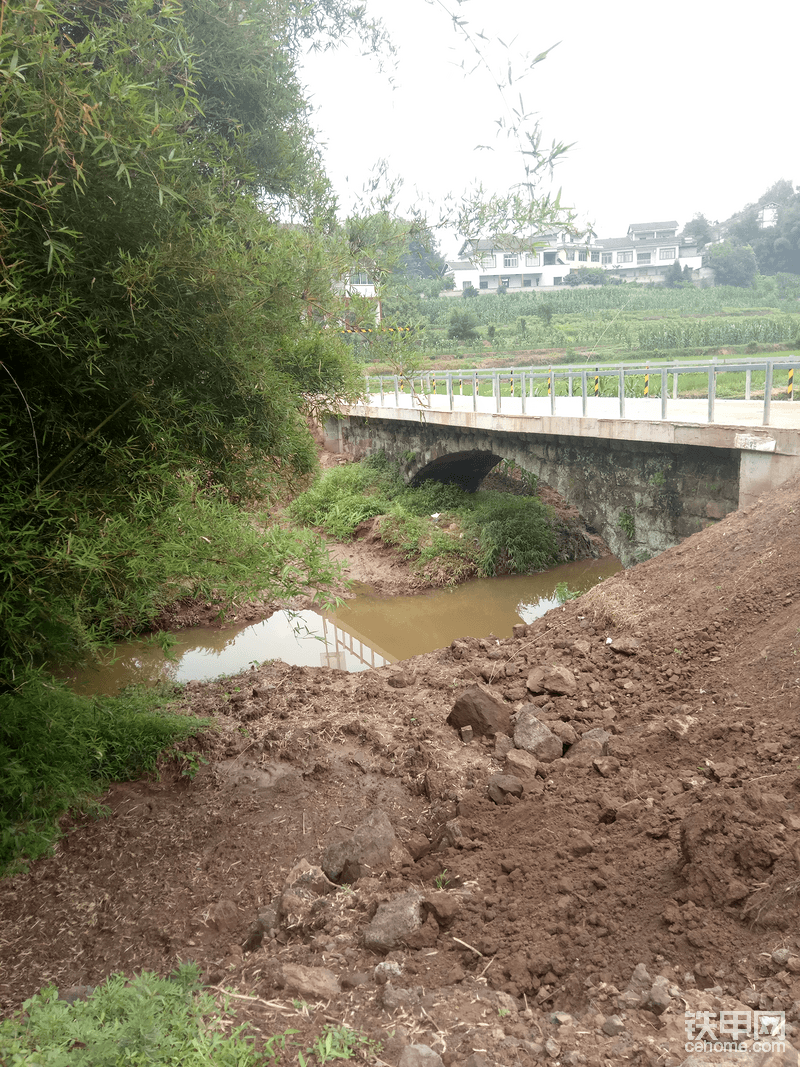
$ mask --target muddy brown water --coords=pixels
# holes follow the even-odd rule
[[[458,637],[511,637],[513,624],[531,621],[560,606],[555,589],[560,582],[582,593],[623,567],[615,557],[569,563],[538,574],[482,579],[413,596],[377,597],[364,585],[355,598],[344,602],[335,612],[281,611],[256,624],[178,630],[169,658],[153,638],[121,643],[96,666],[60,674],[80,693],[113,694],[126,685],[166,680],[181,683],[239,673],[253,664],[277,658],[294,665],[329,666],[354,672],[395,662],[445,646]]]

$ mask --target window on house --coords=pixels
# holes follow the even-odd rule
[[[633,251],[625,251],[623,252],[617,252],[617,263],[626,263],[633,262]]]
[[[612,264],[612,253],[608,252],[603,252],[601,260],[602,264],[608,265]]]
[[[503,264],[505,269],[512,268],[516,268],[518,265],[518,254],[505,253],[503,259]]]
[[[486,253],[481,256],[481,268],[490,268],[495,266],[495,258],[494,254],[490,253]]]
[[[525,266],[539,266],[539,253],[526,253],[525,260]]]
[[[664,260],[672,260],[676,258],[676,250],[673,246],[672,248],[661,248],[659,251],[659,259]]]
[[[574,261],[575,259],[575,252],[573,251],[568,250],[565,254],[566,256],[566,260],[569,261]]]
[[[533,281],[529,278],[523,278],[523,279],[522,283],[523,287],[531,287]]]
[[[474,288],[473,283],[470,281],[464,281],[462,284],[462,289],[470,289]]]
[[[591,262],[598,263],[600,262],[600,252],[591,252]]]
[[[580,262],[584,262],[588,261],[588,253],[585,251],[580,251],[578,254],[578,259]]]
[[[651,261],[651,253],[637,253],[637,264],[649,264]]]
[[[363,272],[350,272],[350,283],[353,285],[366,285],[371,284],[367,273],[362,271]]]
[[[554,285],[562,285],[563,283],[563,277],[554,277],[553,282]]]
[[[555,265],[556,261],[556,251],[550,252],[544,252],[544,265]]]
[[[488,278],[481,278],[479,281],[479,285],[480,289],[488,289]]]

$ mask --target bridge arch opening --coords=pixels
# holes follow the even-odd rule
[[[481,482],[497,464],[501,462],[502,458],[489,450],[471,450],[446,454],[432,460],[413,475],[409,482],[410,487],[418,487],[428,480],[433,480],[447,484],[454,484],[471,493],[476,492]]]

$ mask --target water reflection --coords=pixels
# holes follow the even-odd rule
[[[246,670],[250,665],[272,659],[303,666],[327,666],[357,672],[446,646],[456,637],[511,636],[513,625],[521,621],[528,623],[559,604],[554,589],[563,581],[572,589],[584,591],[622,567],[613,556],[604,559],[567,564],[539,574],[479,580],[421,595],[381,598],[364,593],[345,603],[334,613],[321,614],[315,611],[279,612],[259,623],[214,629],[192,628],[177,632],[169,660],[159,645],[147,640],[118,644],[113,655],[96,667],[63,675],[79,692],[110,693],[135,682],[206,680]]]

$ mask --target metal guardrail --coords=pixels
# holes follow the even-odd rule
[[[502,413],[503,386],[510,387],[505,399],[515,397],[521,400],[521,413],[526,415],[526,400],[548,395],[553,416],[559,383],[566,381],[566,397],[580,395],[582,399],[582,416],[586,418],[588,401],[591,396],[617,397],[619,402],[619,418],[625,418],[625,397],[651,396],[650,381],[656,378],[661,402],[661,419],[666,421],[670,396],[674,401],[680,397],[679,380],[682,375],[703,373],[707,378],[708,422],[713,424],[719,376],[732,373],[745,375],[741,396],[725,398],[751,401],[753,374],[764,375],[763,425],[770,425],[770,410],[775,372],[786,372],[786,400],[794,401],[793,379],[795,367],[800,364],[790,359],[782,360],[713,359],[686,363],[682,361],[608,364],[519,368],[515,367],[488,370],[428,371],[411,375],[365,376],[367,395],[380,395],[380,405],[400,407],[400,395],[411,395],[412,401],[440,393],[447,396],[449,410],[454,410],[455,395],[473,397],[473,411],[478,411],[478,401],[483,383],[490,383],[497,413]],[[617,383],[610,392],[601,382],[608,379]],[[644,380],[641,393],[633,378]],[[387,397],[393,398],[394,404],[386,404]],[[579,383],[580,393],[574,391]]]

